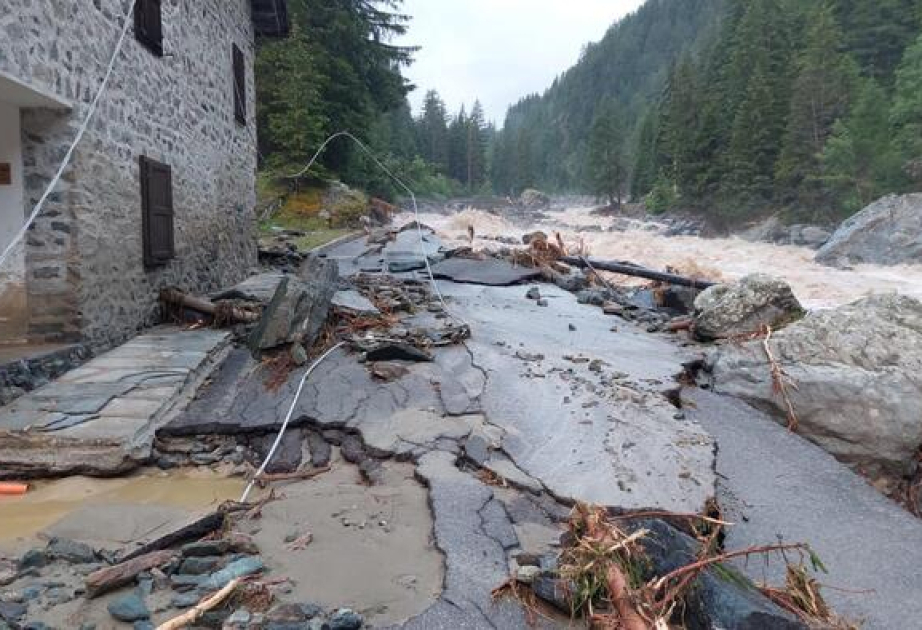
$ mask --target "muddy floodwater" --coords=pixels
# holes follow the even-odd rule
[[[79,522],[87,522],[91,514],[106,514],[115,506],[123,507],[122,514],[127,518],[136,512],[141,520],[154,509],[162,514],[202,511],[231,499],[239,499],[245,484],[241,478],[228,478],[202,468],[197,470],[163,472],[159,471],[145,471],[129,477],[114,479],[96,479],[84,477],[73,477],[59,480],[38,482],[32,485],[28,493],[21,497],[0,497],[0,550],[17,550],[27,547],[40,535],[63,534],[63,530],[80,528]],[[116,534],[115,529],[127,530],[126,523],[114,523],[107,537]],[[80,538],[87,538],[86,531]]]
[[[615,219],[592,215],[589,208],[575,208],[548,214],[548,219],[529,225],[514,224],[496,215],[472,208],[452,215],[422,214],[421,221],[435,229],[450,243],[468,244],[468,226],[474,226],[477,248],[495,249],[503,245],[482,237],[519,237],[530,231],[560,232],[565,244],[575,251],[581,241],[590,255],[601,259],[626,260],[657,269],[672,267],[683,273],[730,281],[758,272],[781,277],[790,283],[801,302],[808,308],[829,308],[854,301],[870,294],[896,292],[922,299],[922,266],[894,266],[859,265],[849,270],[839,270],[817,264],[813,260],[815,252],[809,248],[749,242],[736,237],[712,239],[687,236],[666,237],[656,233],[657,224],[638,222],[626,232],[607,232]],[[644,282],[610,274],[610,280],[622,284]],[[410,215],[398,217],[397,224],[413,220]],[[600,228],[607,231],[586,231]]]

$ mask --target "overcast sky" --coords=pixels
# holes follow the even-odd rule
[[[586,42],[598,41],[613,22],[639,7],[644,0],[404,0],[403,11],[413,17],[409,32],[400,42],[424,47],[416,54],[416,61],[404,74],[418,87],[409,97],[416,113],[427,89],[437,89],[453,114],[463,103],[469,105],[479,97],[489,118],[501,126],[507,107],[526,94],[544,91],[557,75],[573,65]]]

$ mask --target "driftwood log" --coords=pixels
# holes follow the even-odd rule
[[[160,566],[166,565],[180,556],[180,552],[171,550],[163,550],[146,554],[118,564],[97,570],[86,577],[85,584],[88,598],[94,598],[116,589],[131,582],[141,573]]]
[[[218,509],[186,525],[123,555],[119,561],[124,562],[175,546],[193,540],[197,540],[223,527],[227,513],[234,510]]]
[[[160,294],[160,298],[164,303],[182,306],[213,317],[218,315],[219,306],[209,300],[189,295],[182,292],[176,289],[167,288],[162,290]],[[222,316],[229,316],[234,322],[245,323],[253,323],[260,320],[260,315],[251,311],[235,307],[221,313]]]
[[[648,269],[625,261],[607,261],[571,256],[560,257],[560,262],[583,269],[592,269],[652,280],[668,284],[699,289],[706,289],[718,283]]]

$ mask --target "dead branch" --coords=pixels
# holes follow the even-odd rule
[[[763,348],[769,362],[773,391],[782,397],[786,407],[789,431],[796,432],[799,426],[799,420],[797,416],[791,399],[788,392],[788,386],[792,387],[796,390],[796,385],[790,378],[772,352],[770,345],[773,332],[770,326],[764,326],[765,336],[762,342]]]
[[[202,601],[194,607],[181,615],[158,626],[157,630],[178,630],[188,626],[199,620],[205,613],[215,608],[225,601],[236,589],[241,584],[241,579],[237,578],[232,580],[220,590]]]
[[[273,474],[267,473],[263,473],[256,478],[257,482],[268,483],[280,481],[299,480],[309,480],[332,470],[332,466],[328,465],[319,468],[303,471],[299,471],[288,473],[277,473]]]
[[[808,547],[803,544],[780,544],[758,547],[753,547],[706,558],[679,568],[663,576],[651,585],[654,592],[661,591],[669,582],[690,574],[696,575],[711,565],[722,563],[735,558],[769,554],[777,552],[792,551],[809,551]]]
[[[160,298],[164,303],[182,306],[214,317],[221,315],[235,322],[246,323],[253,323],[259,321],[260,315],[251,311],[236,307],[223,308],[211,301],[186,294],[176,289],[166,288],[160,292]]]
[[[157,551],[111,566],[97,570],[86,577],[85,584],[88,598],[94,598],[116,589],[132,581],[136,576],[145,571],[168,564],[179,556],[179,552],[170,550]]]

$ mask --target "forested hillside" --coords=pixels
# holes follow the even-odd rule
[[[464,109],[451,116],[435,91],[428,94],[424,113],[414,120],[406,97],[411,88],[400,71],[411,62],[415,49],[392,45],[393,37],[405,33],[411,18],[400,13],[401,0],[287,0],[293,29],[289,38],[261,44],[257,56],[257,110],[262,170],[275,174],[299,172],[326,138],[339,131],[348,131],[367,142],[378,157],[422,194],[453,195],[488,187],[487,150],[494,132],[484,119],[482,109],[473,96],[469,115]],[[335,177],[378,196],[392,198],[403,192],[349,139],[335,139],[312,172],[325,177]]]
[[[606,144],[627,145],[641,119],[660,95],[671,66],[681,54],[697,54],[716,32],[726,0],[649,0],[636,12],[612,26],[601,41],[587,46],[579,62],[557,79],[544,95],[529,95],[510,109],[496,143],[493,182],[499,192],[513,192],[528,187],[559,190],[583,190],[594,175],[589,157],[591,131],[597,115],[602,111],[616,118],[615,124],[606,125],[617,137],[606,137]]]
[[[800,219],[831,220],[843,217],[884,193],[918,189],[922,181],[922,0],[650,0],[636,13],[614,26],[600,43],[589,47],[580,61],[542,95],[530,96],[511,108],[496,144],[493,180],[499,190],[515,191],[531,185],[559,190],[592,191],[615,202],[627,193],[656,210],[691,209],[733,222],[778,209]]]

